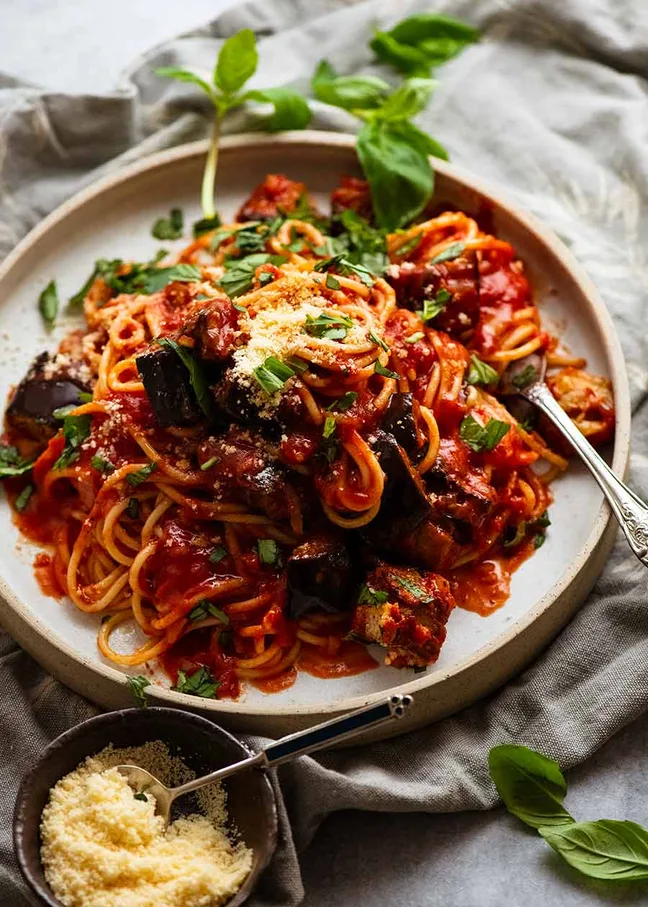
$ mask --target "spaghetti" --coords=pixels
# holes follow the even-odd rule
[[[509,363],[539,350],[558,371],[548,381],[580,428],[599,443],[610,439],[614,417],[609,382],[582,372],[584,361],[571,356],[542,328],[521,263],[508,243],[488,234],[463,212],[446,212],[384,238],[352,210],[325,221],[304,194],[296,211],[270,211],[261,186],[241,210],[246,218],[201,236],[176,257],[143,266],[111,261],[96,271],[83,302],[87,329],[70,337],[49,364],[49,379],[73,382],[80,398],[66,410],[32,467],[33,494],[17,518],[24,533],[51,549],[48,562],[40,554],[38,572],[50,591],[68,596],[79,610],[102,616],[97,643],[104,658],[128,668],[160,658],[180,690],[201,670],[212,679],[211,695],[237,697],[244,682],[272,691],[292,683],[298,667],[324,677],[353,673],[376,664],[361,643],[380,642],[390,664],[421,667],[437,659],[454,602],[485,613],[505,601],[510,573],[545,539],[550,480],[568,465],[547,428],[517,421],[497,397],[497,380]],[[36,438],[28,413],[19,413],[21,384],[8,408],[8,439],[27,455]],[[387,253],[382,268],[364,265],[359,228]],[[142,644],[126,653],[114,641],[124,623],[135,622],[142,634]],[[250,218],[259,199],[265,201],[259,219]],[[24,381],[48,381],[33,369]],[[16,496],[25,480],[12,479]],[[70,376],[69,361],[82,363]]]

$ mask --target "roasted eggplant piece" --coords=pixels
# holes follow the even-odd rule
[[[416,531],[398,542],[397,547],[398,559],[410,564],[434,570],[447,570],[453,566],[460,551],[460,547],[454,537],[454,529],[449,520],[442,520],[438,522],[432,519],[427,519],[417,527]]]
[[[148,350],[136,357],[137,368],[158,423],[163,427],[191,425],[204,417],[191,384],[189,371],[175,351],[167,346]]]
[[[422,308],[426,300],[434,300],[441,291],[445,291],[444,295],[449,294],[444,309],[430,322],[435,329],[447,332],[454,337],[460,337],[475,327],[479,318],[479,273],[475,254],[465,254],[455,259],[437,264],[418,264],[407,262],[392,265],[387,269],[385,277],[394,288],[400,306],[417,310]]]
[[[57,365],[57,358],[44,353],[35,360],[25,377],[16,388],[11,397],[6,413],[7,424],[22,435],[44,444],[55,435],[62,423],[52,415],[59,408],[70,405],[80,405],[80,393],[89,391],[89,385],[79,378],[73,377],[74,373],[78,368],[78,364]]]
[[[405,450],[399,445],[393,435],[381,430],[376,432],[372,447],[377,456],[385,476],[384,488],[380,508],[374,519],[360,530],[362,537],[379,548],[393,548],[400,539],[414,532],[423,521],[431,516],[431,507],[420,478],[413,468]]]
[[[206,438],[200,445],[197,452],[198,462],[204,470],[206,479],[213,476],[215,490],[219,496],[226,500],[244,502],[254,510],[266,513],[271,519],[284,520],[290,517],[290,498],[286,492],[288,473],[265,449],[263,439],[233,424],[224,436]]]
[[[213,394],[217,409],[229,419],[260,432],[268,439],[278,441],[282,433],[282,426],[277,419],[271,419],[262,417],[257,406],[251,396],[250,389],[240,384],[236,377],[229,369],[212,389]]]
[[[421,447],[423,440],[417,428],[417,414],[420,407],[413,394],[409,393],[393,393],[384,414],[381,425],[384,430],[392,434],[398,443],[406,452],[411,459]]]
[[[180,334],[191,339],[193,343],[193,352],[202,361],[210,363],[225,362],[233,351],[238,329],[238,314],[231,301],[225,296],[204,300],[199,300],[193,303],[187,318],[181,329]]]
[[[351,560],[346,547],[341,540],[325,536],[318,536],[296,547],[286,562],[288,592],[286,613],[289,618],[297,619],[312,611],[322,611],[332,613],[349,610],[352,606],[353,574]]]
[[[379,561],[375,570],[368,574],[360,593],[353,617],[352,633],[367,642],[379,644],[387,649],[385,663],[397,667],[412,666],[421,667],[434,663],[437,659],[446,636],[446,624],[455,603],[447,580],[438,574],[407,567],[397,567]]]

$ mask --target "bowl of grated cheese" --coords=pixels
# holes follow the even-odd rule
[[[176,709],[148,708],[112,712],[92,718],[60,736],[44,750],[38,762],[24,778],[18,793],[14,818],[14,845],[18,864],[29,886],[46,907],[238,907],[247,899],[275,850],[277,834],[277,812],[272,786],[262,770],[249,770],[189,795],[165,831],[150,796],[135,794],[114,767],[123,763],[138,764],[172,786],[250,756],[251,752],[243,743],[205,718]]]

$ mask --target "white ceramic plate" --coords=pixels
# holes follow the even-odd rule
[[[509,602],[486,619],[456,608],[449,621],[447,640],[437,663],[421,675],[384,667],[353,677],[324,681],[302,673],[293,687],[269,696],[251,688],[238,702],[202,700],[155,688],[152,696],[165,702],[205,711],[234,728],[274,735],[289,731],[373,700],[392,690],[417,693],[411,717],[388,731],[419,725],[468,704],[509,677],[534,656],[573,614],[600,572],[613,538],[608,513],[597,487],[578,463],[552,486],[555,497],[546,544],[514,574]],[[62,300],[78,290],[98,257],[147,260],[161,245],[149,235],[152,222],[172,206],[183,207],[188,225],[199,216],[198,195],[205,145],[198,143],[149,157],[145,162],[96,183],[47,217],[11,254],[0,271],[0,400],[4,401],[11,385],[19,381],[36,352],[55,345],[72,324],[61,323],[53,336],[45,332],[37,310],[37,297],[48,281],[56,277]],[[455,204],[469,212],[487,207],[492,212],[495,234],[511,241],[528,268],[544,323],[555,329],[574,352],[587,357],[589,369],[613,378],[618,420],[612,464],[618,475],[624,474],[628,455],[630,412],[624,362],[610,317],[583,271],[551,232],[457,167],[438,161],[436,199]],[[65,683],[106,707],[122,706],[130,702],[123,673],[101,657],[96,646],[97,619],[42,595],[31,571],[35,549],[20,539],[5,500],[0,501],[0,584],[3,623],[23,646]],[[219,164],[218,206],[226,219],[267,172],[282,172],[304,181],[323,202],[341,173],[357,172],[352,136],[304,131],[275,137],[248,135],[224,139]]]

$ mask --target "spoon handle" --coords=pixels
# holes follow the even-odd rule
[[[538,407],[567,438],[590,471],[600,487],[622,529],[633,552],[644,566],[648,566],[648,506],[617,477],[573,423],[555,399],[545,383],[537,383],[522,392],[524,396]]]
[[[275,743],[270,744],[264,751],[266,765],[271,766],[277,765],[300,755],[304,755],[354,737],[366,729],[375,727],[393,719],[401,718],[412,703],[412,697],[405,695],[392,695],[376,705],[367,707],[281,739]]]

